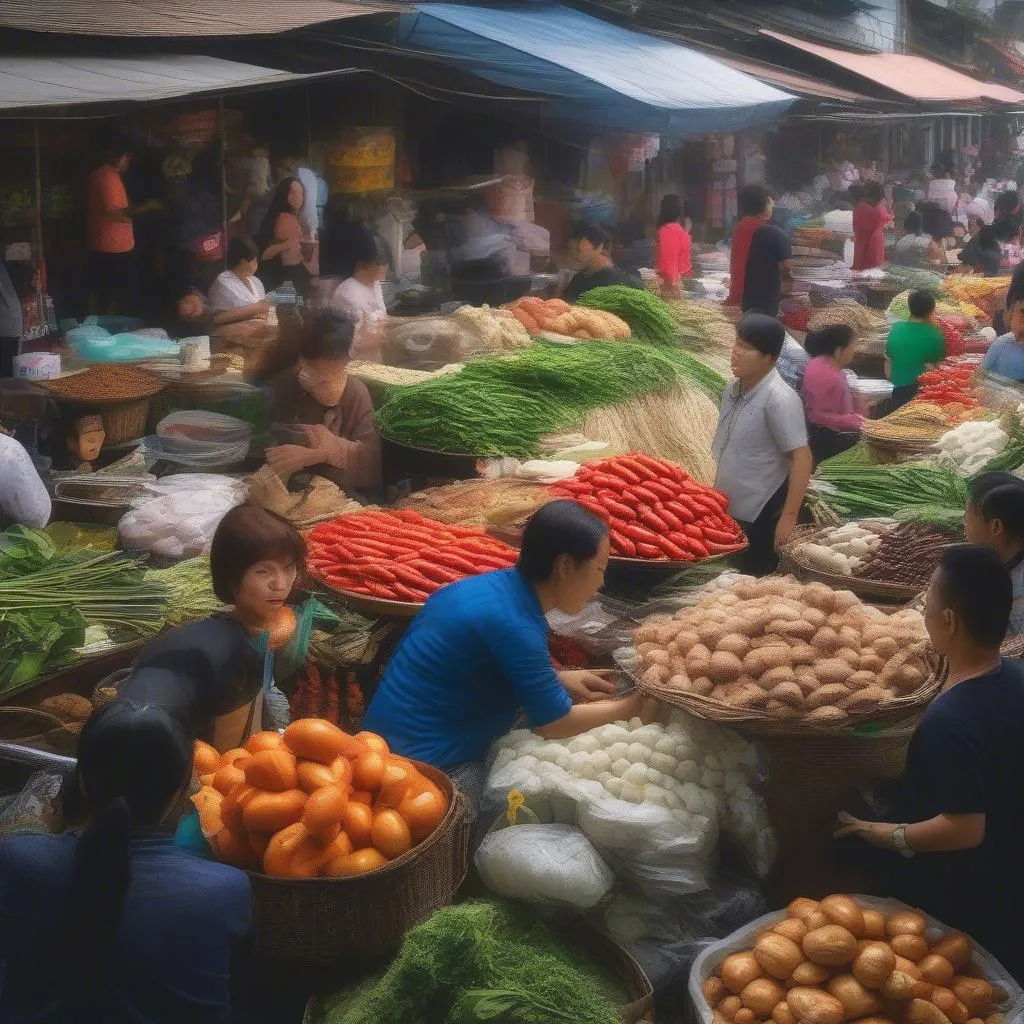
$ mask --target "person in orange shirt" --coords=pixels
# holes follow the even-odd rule
[[[746,266],[752,240],[755,232],[770,220],[773,210],[773,200],[770,194],[762,185],[749,185],[742,188],[738,196],[740,217],[735,226],[731,242],[730,257],[730,288],[726,304],[732,306],[741,306],[746,276]]]
[[[160,207],[157,201],[149,201],[135,208],[130,205],[122,177],[132,162],[132,147],[126,136],[114,135],[104,148],[103,163],[89,176],[87,188],[87,238],[89,254],[90,283],[97,314],[137,312],[137,274],[132,216]]]

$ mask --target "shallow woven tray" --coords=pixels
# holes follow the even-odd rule
[[[783,574],[791,572],[802,582],[822,582],[835,589],[845,589],[863,597],[879,598],[890,604],[902,604],[912,599],[921,592],[922,587],[865,579],[852,575],[848,576],[829,572],[812,566],[800,558],[797,549],[802,544],[815,542],[831,527],[803,526],[797,529],[781,551],[782,560],[779,572]]]
[[[913,693],[892,699],[883,706],[869,712],[850,714],[841,722],[817,722],[800,719],[781,720],[755,709],[739,708],[716,699],[661,684],[644,683],[637,672],[620,663],[642,692],[688,712],[696,717],[732,727],[751,735],[790,736],[844,735],[866,728],[891,728],[903,722],[914,719],[940,691],[945,682],[948,670],[946,662],[935,653],[925,641],[902,651],[906,658],[922,654],[932,669],[930,677]]]
[[[91,396],[70,397],[62,393],[55,385],[66,378],[90,372],[91,368],[48,380],[42,380],[34,382],[47,391],[55,401],[77,406],[103,407],[121,405],[150,398],[164,390],[165,386],[164,382],[149,375],[153,384],[145,386],[141,385],[132,393],[109,397],[95,397]]]

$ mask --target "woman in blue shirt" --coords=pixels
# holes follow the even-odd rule
[[[82,833],[14,835],[0,842],[0,1019],[9,1024],[76,1024],[87,1021],[115,1024],[225,1024],[231,1018],[232,994],[251,927],[250,890],[245,873],[228,866],[204,861],[174,848],[170,820],[181,803],[192,776],[192,740],[173,717],[155,706],[141,706],[122,698],[95,712],[81,731],[76,784],[88,807],[88,820]]]
[[[1006,306],[1005,323],[1009,333],[1004,334],[991,344],[982,363],[982,370],[986,373],[1012,380],[1024,380],[1024,276],[1015,272],[1008,292]]]
[[[527,523],[516,568],[467,578],[445,587],[430,598],[402,640],[367,711],[363,727],[383,735],[395,753],[415,758],[449,771],[482,763],[492,742],[509,730],[522,712],[529,727],[546,739],[564,739],[601,725],[647,713],[648,705],[637,696],[601,701],[615,688],[592,672],[555,672],[549,655],[547,613],[557,608],[572,615],[581,612],[602,586],[609,555],[608,530],[600,520],[574,501],[560,500],[545,504]],[[585,702],[573,705],[573,696]]]

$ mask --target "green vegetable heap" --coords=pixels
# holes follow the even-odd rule
[[[444,451],[486,456],[534,457],[541,437],[556,431],[579,426],[590,408],[619,404],[639,395],[664,391],[685,380],[717,398],[724,387],[724,380],[693,356],[676,350],[617,342],[589,342],[571,346],[539,343],[503,356],[487,356],[471,361],[460,373],[394,389],[376,414],[380,434],[397,442]]]
[[[522,908],[482,900],[444,908],[407,934],[397,958],[383,976],[358,989],[324,1001],[319,1024],[467,1024],[474,1021],[500,1021],[511,1024],[613,1024],[620,1021],[612,1001],[604,994],[615,987],[575,949],[556,938],[551,931]]]
[[[594,288],[581,296],[576,304],[583,307],[607,311],[617,316],[628,324],[635,340],[655,345],[672,346],[677,344],[676,323],[666,303],[657,296],[643,290],[621,285]]]

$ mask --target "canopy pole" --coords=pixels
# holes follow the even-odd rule
[[[218,111],[221,181],[222,218],[223,264],[225,270],[229,269],[227,252],[228,244],[228,231],[227,174],[226,170],[227,150],[227,142],[224,99],[222,94],[218,99]]]
[[[41,159],[40,130],[40,121],[38,117],[34,121],[34,174],[36,217],[36,240],[38,247],[38,257],[37,270],[35,275],[36,283],[36,300],[40,323],[46,323],[46,313],[43,295],[42,271],[45,266],[43,226]]]

